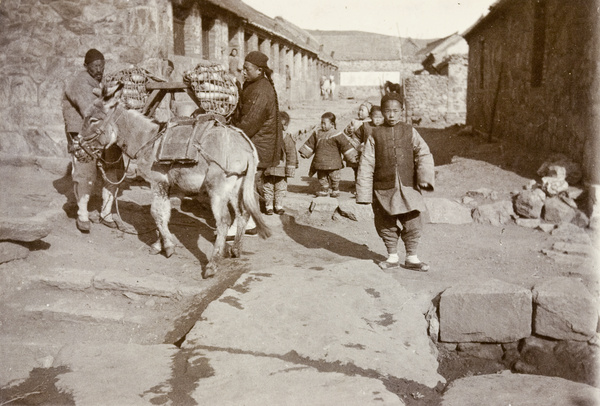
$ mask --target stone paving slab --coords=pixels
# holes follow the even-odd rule
[[[67,298],[62,298],[46,304],[34,304],[26,306],[23,310],[34,315],[39,314],[46,318],[61,320],[100,322],[105,321],[122,322],[125,318],[125,313],[120,308],[108,305],[101,306],[97,303],[85,303],[79,300],[74,300]]]
[[[175,279],[164,275],[154,274],[139,276],[132,275],[122,270],[106,270],[95,276],[93,284],[96,289],[116,290],[132,292],[138,294],[165,297],[175,297],[179,295],[187,296],[191,296],[202,293],[205,290],[199,286],[181,286],[181,283]]]
[[[52,366],[47,364],[48,360],[53,360],[52,355],[56,353],[59,349],[54,344],[18,341],[12,340],[2,337],[0,341],[0,387],[17,384],[26,379],[33,368],[39,368]]]
[[[364,371],[371,370],[384,376],[388,375],[417,382],[432,388],[445,379],[437,373],[438,365],[435,352],[427,334],[427,325],[423,310],[422,297],[408,292],[390,275],[384,273],[371,261],[357,260],[318,269],[302,269],[290,267],[273,268],[243,275],[236,285],[226,291],[204,311],[202,318],[188,334],[182,348],[239,351],[246,353],[258,353],[280,356],[294,352],[302,358],[329,364],[352,365]]]
[[[53,287],[60,289],[77,290],[84,290],[92,287],[95,274],[94,272],[80,269],[64,268],[54,268],[51,273],[41,274],[37,274],[30,277],[30,281]]]
[[[323,372],[312,366],[298,364],[276,357],[247,354],[236,354],[220,351],[199,351],[195,357],[190,359],[190,364],[207,362],[213,372],[212,376],[197,380],[197,387],[190,396],[199,404],[227,406],[299,405],[323,406],[330,405],[405,405],[396,395],[389,392],[380,380],[359,376],[351,376],[338,372]]]
[[[71,372],[59,375],[55,385],[58,389],[71,394],[78,406],[117,405],[149,405],[153,404],[151,400],[159,396],[162,391],[169,391],[167,383],[172,376],[173,364],[173,358],[179,350],[173,345],[147,345],[112,343],[83,343],[64,346],[57,355],[53,367],[67,366]]]
[[[460,379],[453,382],[444,393],[441,406],[480,406],[484,404],[488,406],[505,406],[509,405],[516,406],[591,406],[600,404],[600,389],[587,385],[559,378],[534,375],[514,374],[507,372],[501,374],[476,376]]]

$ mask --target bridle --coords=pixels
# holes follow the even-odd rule
[[[115,125],[121,118],[125,110],[122,106],[117,105],[106,117],[103,121],[102,125],[95,130],[93,136],[89,137],[90,138],[81,139],[80,144],[81,147],[89,156],[105,163],[107,163],[102,157],[101,150],[98,146],[91,145],[102,136],[106,134],[106,130],[111,124],[111,120],[116,113],[119,108],[121,109],[118,117],[114,121]]]

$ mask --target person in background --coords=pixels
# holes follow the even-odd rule
[[[331,196],[336,198],[339,197],[339,186],[341,178],[341,170],[343,166],[342,155],[351,162],[356,162],[357,156],[357,152],[352,146],[344,134],[336,130],[336,118],[334,114],[330,112],[325,112],[321,118],[321,128],[312,133],[312,134],[301,148],[299,152],[303,158],[309,158],[314,154],[309,176],[313,175],[315,171],[320,185],[320,190],[316,193],[317,197]]]
[[[240,98],[238,115],[235,119],[233,124],[247,135],[254,145],[257,151],[259,160],[256,178],[257,188],[261,196],[266,171],[270,168],[278,166],[283,156],[284,148],[282,129],[279,118],[278,98],[272,78],[273,71],[268,67],[268,58],[263,52],[253,51],[246,56],[243,69],[244,83]],[[246,230],[246,234],[256,234],[256,227],[251,217]],[[232,239],[236,231],[236,224],[234,223],[228,232],[228,238]]]
[[[232,48],[228,60],[228,69],[230,74],[234,76],[237,82],[241,84],[243,79],[242,74],[242,68],[238,54],[237,48]]]
[[[367,102],[363,102],[359,107],[357,114],[357,118],[352,120],[350,124],[342,131],[348,140],[357,151],[359,155],[363,144],[366,138],[364,138],[364,125],[371,121],[370,114],[370,110],[372,107],[371,103]],[[355,183],[357,178],[358,168],[358,160],[354,163],[346,161],[346,166],[353,168]],[[351,190],[354,195],[356,190]]]
[[[424,272],[429,271],[429,265],[419,260],[417,250],[422,232],[421,213],[426,210],[422,194],[422,190],[433,190],[435,173],[433,157],[425,141],[413,127],[401,121],[402,115],[402,96],[396,93],[389,93],[382,97],[381,104],[385,124],[373,129],[371,134],[365,143],[360,161],[356,188],[357,192],[356,199],[357,204],[373,204],[374,222],[378,234],[385,244],[388,254],[388,259],[378,265],[383,269],[399,268],[400,264],[398,252],[398,240],[401,238],[405,246],[406,255],[404,268]]]
[[[298,166],[298,159],[295,141],[287,130],[290,120],[289,114],[285,112],[280,112],[280,121],[283,129],[285,156],[278,166],[269,168],[265,180],[263,190],[265,202],[265,214],[270,215],[276,214],[280,215],[284,214],[284,209],[283,200],[287,191],[287,178],[295,176],[295,170]]]
[[[334,99],[334,95],[336,87],[335,79],[333,75],[330,75],[329,81],[330,81],[329,99],[332,100]]]
[[[81,148],[79,135],[85,117],[88,110],[98,98],[93,91],[99,91],[103,77],[105,65],[104,55],[99,51],[92,48],[85,55],[83,67],[85,68],[69,79],[63,94],[62,107],[68,146],[68,150],[72,159],[72,177],[74,188],[74,194],[78,205],[76,225],[81,233],[90,233],[91,225],[88,204],[98,175],[96,158],[89,155]],[[102,158],[105,165],[107,176],[115,181],[121,178],[124,170],[121,149],[114,145],[103,151]],[[116,186],[104,181],[102,192],[102,206],[100,212],[100,223],[111,228],[118,228],[117,224],[113,218],[112,211]]]
[[[286,65],[285,70],[285,77],[286,83],[285,81],[286,87],[286,94],[288,109],[291,109],[292,92],[291,87],[292,89],[292,78],[291,71],[289,65]]]

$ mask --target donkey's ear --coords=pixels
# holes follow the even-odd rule
[[[121,90],[124,85],[122,82],[117,82],[116,84],[110,87],[106,86],[105,85],[102,89],[102,95],[105,100],[110,99],[108,98],[114,97],[115,93],[116,93]]]
[[[102,95],[104,102],[111,107],[117,103],[121,95],[122,89],[124,85],[122,82],[118,82],[117,84],[111,87],[104,87]]]

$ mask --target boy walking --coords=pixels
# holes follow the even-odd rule
[[[334,114],[330,112],[325,112],[321,118],[321,129],[316,130],[299,150],[300,155],[306,159],[314,155],[309,174],[311,177],[316,171],[318,180],[320,185],[320,190],[316,193],[317,197],[329,196],[336,198],[340,196],[339,187],[341,176],[341,170],[343,166],[342,155],[351,162],[356,162],[357,156],[357,152],[352,146],[343,133],[336,130],[336,118]]]
[[[271,215],[276,214],[280,215],[284,214],[283,200],[287,191],[287,177],[294,177],[295,170],[298,166],[298,159],[295,141],[287,130],[290,120],[289,114],[285,112],[280,112],[279,115],[283,130],[285,156],[278,166],[272,167],[267,169],[263,187],[263,196],[265,200],[265,215]]]
[[[402,112],[402,96],[395,93],[385,94],[381,101],[384,125],[373,128],[371,135],[365,143],[359,166],[357,180],[357,204],[373,204],[375,228],[385,244],[388,254],[388,259],[378,265],[383,269],[399,268],[400,264],[397,248],[398,240],[402,239],[406,252],[404,268],[424,272],[429,271],[429,266],[418,259],[417,250],[422,231],[421,212],[426,210],[421,190],[434,190],[434,162],[428,146],[416,130],[406,123],[401,122]]]

